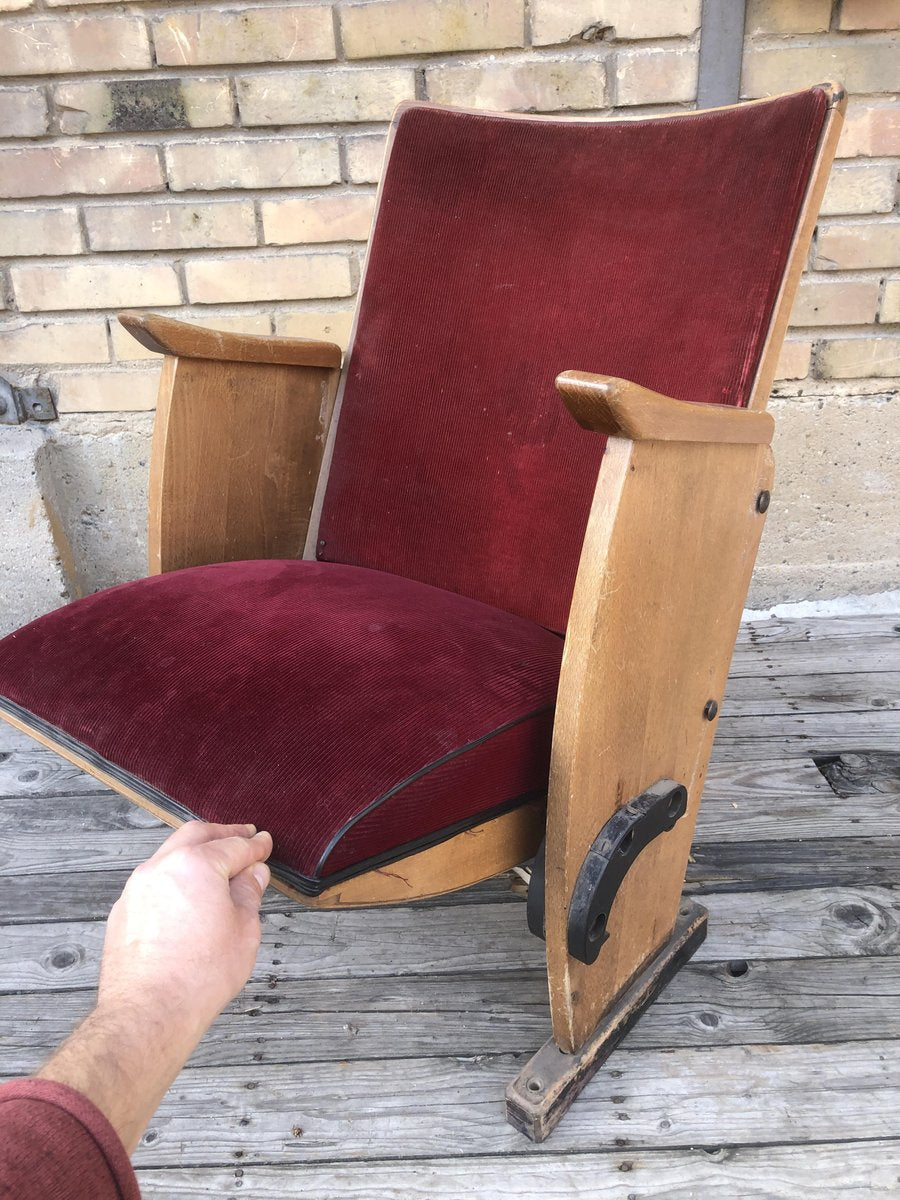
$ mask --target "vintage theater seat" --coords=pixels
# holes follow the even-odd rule
[[[167,820],[251,821],[274,832],[273,884],[292,897],[322,907],[393,902],[456,889],[535,857],[527,921],[546,942],[554,1037],[509,1088],[510,1120],[542,1139],[641,1009],[705,935],[705,913],[680,895],[718,709],[773,482],[768,391],[841,124],[843,91],[829,83],[782,97],[705,112],[622,121],[511,116],[407,103],[395,114],[348,360],[331,344],[215,333],[155,315],[123,314],[123,324],[164,358],[151,470],[150,576],[71,603],[0,641],[1,715]]]

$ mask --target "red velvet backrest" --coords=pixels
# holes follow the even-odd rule
[[[611,122],[518,118],[413,105],[399,114],[369,254],[318,535],[319,559],[372,567],[471,596],[558,630],[564,630],[603,441],[575,425],[553,387],[556,374],[570,368],[619,376],[680,399],[737,405],[747,402],[829,103],[825,91],[815,89],[766,102],[678,117]]]

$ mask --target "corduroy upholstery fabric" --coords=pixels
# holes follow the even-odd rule
[[[680,399],[740,406],[748,399],[827,109],[825,92],[814,89],[765,102],[674,118],[598,122],[530,119],[411,106],[397,122],[368,262],[318,535],[319,559],[372,567],[471,596],[563,631],[603,442],[578,428],[564,410],[552,383],[559,371],[577,369],[619,376]]]
[[[148,797],[177,814],[228,823],[252,821],[274,834],[274,871],[308,892],[320,890],[323,880],[357,872],[363,865],[433,841],[546,790],[553,711],[562,647],[561,639],[532,622],[447,591],[362,568],[302,561],[259,561],[192,568],[118,586],[60,608],[0,641],[0,697],[34,726],[90,754]]]

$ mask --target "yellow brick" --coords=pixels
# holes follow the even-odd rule
[[[0,75],[38,75],[87,71],[149,69],[152,65],[149,44],[143,19],[123,13],[112,16],[101,16],[74,14],[43,20],[29,19],[5,24],[0,39]]]
[[[385,150],[385,138],[381,136],[349,137],[346,142],[346,156],[349,180],[354,183],[377,183],[381,175]]]
[[[836,164],[832,169],[821,209],[822,215],[873,213],[890,212],[894,206],[897,189],[897,171],[895,165]]]
[[[340,8],[342,42],[348,58],[367,58],[380,56],[475,50],[521,46],[524,41],[524,0],[429,0],[374,0],[370,3],[345,5]]]
[[[795,327],[825,325],[843,325],[866,324],[874,322],[878,304],[879,284],[876,279],[860,281],[841,280],[818,282],[806,280],[801,283],[791,316],[791,325]]]
[[[900,266],[900,222],[881,221],[862,224],[838,224],[821,227],[818,235],[815,268],[821,270],[858,269]]]
[[[47,132],[49,119],[46,100],[41,90],[34,87],[18,89],[3,89],[0,93],[0,137],[27,137],[40,136]]]
[[[616,58],[616,104],[627,105],[690,101],[696,98],[698,58],[695,50],[643,49],[617,52]]]
[[[27,322],[20,319],[13,324],[0,327],[0,361],[10,365],[29,365],[91,363],[108,362],[109,354],[105,322],[101,321],[50,322],[38,321]]]
[[[690,36],[699,28],[701,0],[532,0],[532,40],[535,45],[559,44],[574,40],[593,40],[604,30],[614,30],[615,38],[624,40],[685,36]]]
[[[166,306],[180,303],[180,291],[174,270],[170,266],[159,263],[128,264],[99,262],[91,263],[77,262],[63,266],[25,265],[11,267],[10,272],[14,292],[19,308],[24,311],[47,311],[72,309],[123,308],[159,305]]]
[[[426,88],[429,98],[439,103],[507,111],[528,111],[547,112],[569,110],[588,110],[602,107],[606,102],[606,65],[600,60],[569,60],[557,61],[500,62],[489,64],[438,67],[426,71]]]
[[[900,278],[887,280],[885,287],[884,296],[882,304],[881,319],[883,324],[900,323]]]
[[[240,141],[232,140],[172,143],[165,150],[167,173],[172,190],[216,190],[226,188],[258,188],[316,186],[338,181],[340,177],[338,144],[334,138],[294,138],[280,140],[259,139]]]
[[[900,0],[843,0],[840,10],[839,26],[840,30],[891,30],[900,28]]]
[[[186,263],[185,269],[190,300],[194,303],[233,303],[347,296],[352,293],[349,259],[346,253],[322,253],[309,255],[294,254],[275,257],[256,256],[226,260],[207,258]]]
[[[900,88],[900,57],[896,46],[887,41],[859,41],[855,39],[830,39],[826,44],[816,47],[785,46],[774,48],[751,48],[745,52],[741,81],[742,94],[747,97],[757,97],[796,90],[810,81],[830,79],[841,81],[850,93],[892,92]]]
[[[250,201],[130,204],[98,205],[85,207],[85,219],[91,249],[101,251],[144,250],[248,246],[256,244],[256,229],[254,209]]]
[[[892,335],[827,340],[821,344],[818,352],[817,373],[821,377],[839,379],[889,378],[900,377],[900,336]]]
[[[134,411],[155,409],[159,377],[159,368],[150,369],[91,372],[69,372],[57,374],[53,382],[57,396],[57,406],[61,413],[97,411]]]
[[[877,156],[900,155],[900,104],[895,103],[875,104],[865,104],[851,98],[848,105],[844,126],[838,143],[837,154],[839,158],[862,156]]]
[[[0,12],[13,11],[20,11],[32,7],[34,0],[0,0]]]
[[[333,342],[345,349],[348,345],[354,314],[353,309],[320,312],[308,310],[275,315],[275,332],[280,336],[294,337]]]
[[[356,193],[339,193],[310,198],[294,198],[262,202],[262,217],[265,241],[271,244],[301,244],[349,240],[354,241],[365,241],[369,234],[374,208],[375,195]]]
[[[812,342],[795,339],[789,339],[784,342],[777,363],[775,378],[779,380],[791,380],[805,378],[809,373],[812,350]]]
[[[220,127],[232,123],[232,100],[227,79],[203,79],[181,80],[169,76],[155,79],[123,80],[77,80],[58,85],[53,93],[61,132],[67,134]]]
[[[58,208],[43,207],[38,209],[0,210],[0,258],[11,257],[62,254],[79,254],[83,250],[77,212],[74,207]]]
[[[183,66],[334,59],[336,50],[331,9],[329,5],[269,6],[259,8],[242,6],[239,11],[218,12],[208,8],[197,11],[171,13],[154,21],[152,27],[158,62],[163,65]]]
[[[402,67],[298,72],[256,75],[239,78],[237,82],[238,99],[242,122],[247,126],[344,122],[387,121],[398,103],[415,97],[415,79],[413,67]]]
[[[163,178],[156,149],[150,146],[77,144],[70,146],[36,146],[0,149],[0,198],[18,198],[86,193],[87,194],[155,191],[163,188]]]
[[[830,27],[832,0],[749,0],[746,11],[745,36],[827,32]]]
[[[269,336],[271,332],[271,322],[269,316],[264,314],[244,314],[237,316],[204,315],[199,319],[187,314],[183,316],[179,311],[177,318],[201,325],[205,328],[220,331]],[[109,324],[115,356],[118,361],[153,360],[160,361],[160,356],[139,343],[116,319],[111,318]]]

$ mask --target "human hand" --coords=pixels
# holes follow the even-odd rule
[[[108,919],[98,991],[98,1008],[152,1013],[154,1024],[163,1018],[173,1033],[173,1024],[189,1039],[197,1040],[225,1005],[241,990],[252,972],[260,942],[259,906],[271,873],[264,863],[272,851],[272,837],[250,825],[218,825],[191,820],[170,836],[153,856],[134,871]]]

